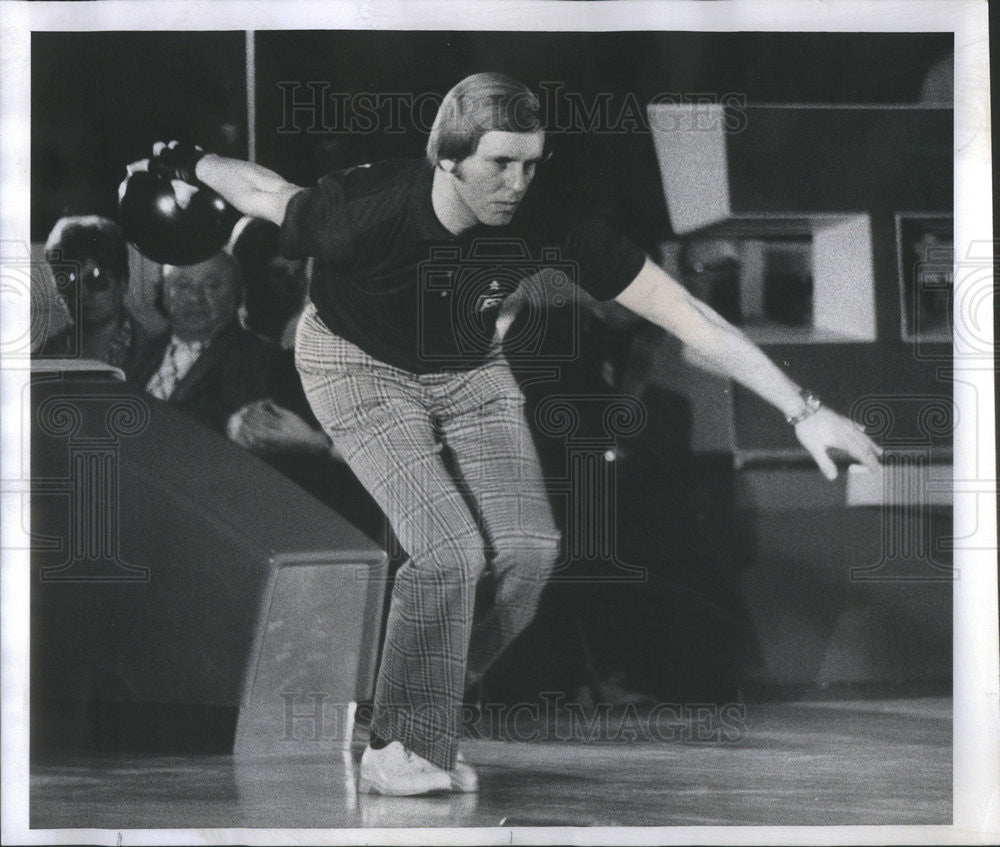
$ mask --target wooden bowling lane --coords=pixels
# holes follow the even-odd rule
[[[575,740],[566,734],[567,723],[550,723],[513,742],[478,737],[462,743],[466,758],[480,770],[480,794],[418,798],[390,798],[355,794],[354,783],[358,750],[250,757],[218,756],[67,756],[35,762],[31,773],[30,820],[33,828],[95,827],[111,829],[445,827],[912,824],[945,824],[951,821],[951,702],[944,697],[911,700],[748,704],[742,732],[713,740],[697,740],[695,732],[669,740],[654,740],[626,722],[600,726],[604,741],[577,722]]]

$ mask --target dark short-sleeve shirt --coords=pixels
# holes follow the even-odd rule
[[[414,373],[468,370],[481,364],[490,353],[497,313],[504,299],[524,278],[550,267],[600,300],[614,298],[636,277],[645,259],[644,253],[594,215],[580,214],[571,219],[522,215],[523,207],[506,226],[478,226],[455,237],[440,223],[432,207],[433,167],[425,160],[389,160],[323,176],[316,187],[300,191],[289,201],[282,229],[281,248],[286,257],[315,257],[310,296],[324,325],[378,360]]]

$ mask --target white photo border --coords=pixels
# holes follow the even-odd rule
[[[279,2],[126,2],[106,0],[84,3],[11,1],[0,3],[0,175],[0,268],[18,258],[16,245],[29,244],[30,33],[43,30],[272,30],[276,29],[519,30],[639,30],[881,32],[954,32],[955,41],[955,163],[956,287],[963,285],[963,268],[994,268],[987,5],[977,0],[832,0],[822,3],[797,0],[722,0],[710,3],[691,0],[612,0],[598,3],[526,2]],[[994,376],[992,359],[956,352],[955,373],[960,422],[955,441],[955,536],[964,542],[955,552],[954,765],[953,825],[928,827],[695,827],[579,830],[521,829],[434,830],[423,835],[438,843],[723,843],[766,844],[994,843],[1000,839],[1000,729],[998,681]],[[28,827],[27,688],[28,604],[27,554],[18,497],[6,496],[24,475],[20,464],[28,436],[17,408],[28,373],[5,368],[2,375],[4,491],[0,548],[2,555],[2,821],[4,843],[123,843],[121,833],[104,830],[37,830]],[[309,830],[306,835],[270,829],[126,831],[127,844],[278,843],[303,840],[316,844],[411,843],[420,833],[400,830]],[[2,333],[8,339],[28,324],[28,301],[3,290]],[[975,314],[977,337],[993,345],[992,309]],[[971,318],[956,311],[956,323]]]

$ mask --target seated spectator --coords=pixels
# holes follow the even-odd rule
[[[281,378],[280,362],[276,348],[239,326],[237,317],[243,291],[238,266],[230,256],[221,252],[206,261],[192,265],[165,268],[159,305],[168,321],[169,331],[144,343],[138,352],[132,378],[148,391],[246,447],[255,450],[259,434],[262,452],[301,451],[325,452],[329,446],[328,438],[304,422],[299,416],[268,401]],[[268,416],[249,413],[251,409],[270,409]]]
[[[381,534],[381,517],[376,507],[332,449],[331,441],[313,420],[290,355],[242,327],[238,319],[243,290],[239,266],[229,254],[221,252],[207,261],[192,265],[165,268],[158,304],[168,323],[168,331],[147,341],[139,351],[132,379],[151,393],[256,454],[374,538]]]
[[[130,373],[142,336],[141,330],[124,305],[129,279],[127,245],[118,223],[99,216],[62,217],[51,231],[46,244],[46,259],[52,271],[72,322],[67,328],[45,340],[35,355],[42,357],[68,357],[100,360]]]

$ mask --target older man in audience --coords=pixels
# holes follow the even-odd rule
[[[288,390],[287,381],[296,379],[295,372],[283,367],[276,348],[239,326],[238,313],[243,294],[239,267],[229,255],[221,252],[207,260],[190,266],[165,267],[159,306],[168,320],[169,330],[146,343],[140,350],[132,378],[149,392],[244,446],[265,455],[276,453],[326,453],[330,448],[329,438],[294,413],[271,399]]]

